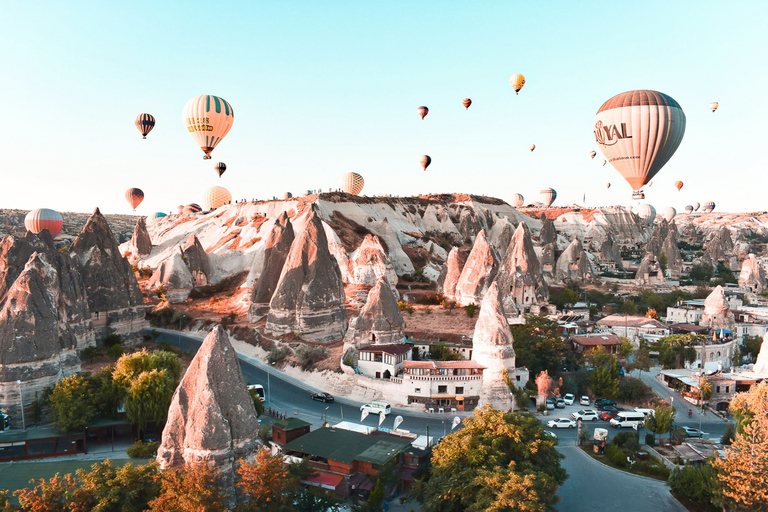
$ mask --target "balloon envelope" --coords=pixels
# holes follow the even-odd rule
[[[217,173],[220,178],[226,170],[227,168],[226,164],[222,162],[220,162],[215,165],[215,170]]]
[[[422,166],[425,171],[427,168],[431,163],[431,157],[427,155],[422,155],[420,158],[420,163]]]
[[[709,201],[704,204],[704,209],[707,213],[711,213],[715,208],[715,203],[711,201]]]
[[[589,154],[592,160],[593,159],[594,159],[597,153],[595,151],[591,151]]]
[[[285,192],[282,197],[284,198],[282,199],[289,199],[293,197],[292,193],[290,192]]]
[[[144,198],[144,194],[142,190],[137,188],[129,188],[125,193],[125,197],[127,201],[135,211],[136,207],[142,202]]]
[[[512,197],[512,206],[518,208],[524,205],[524,196],[519,193],[515,193]]]
[[[191,99],[187,102],[183,110],[183,121],[187,129],[204,152],[204,159],[210,159],[210,153],[227,134],[233,125],[234,113],[230,104],[220,97],[209,95],[202,95]]]
[[[675,184],[675,186],[679,192],[684,185],[685,184],[681,181],[678,181]]]
[[[231,202],[232,198],[231,193],[226,188],[218,186],[213,186],[205,191],[203,197],[203,209],[207,211],[211,211]]]
[[[201,212],[202,211],[202,207],[196,203],[190,203],[182,208],[182,213],[186,214],[193,213]]]
[[[684,135],[686,122],[685,114],[678,103],[668,95],[656,91],[644,90],[635,90],[616,95],[601,106],[594,119],[594,135],[599,147],[606,158],[633,188],[633,198],[643,199],[642,186],[648,183],[670,159],[680,144]]]
[[[644,221],[648,226],[652,225],[654,220],[656,216],[656,210],[652,205],[648,204],[640,204],[637,208],[636,212],[640,219]]]
[[[521,74],[515,74],[510,77],[509,83],[515,91],[516,95],[521,90],[525,83],[525,77]]]
[[[428,114],[429,110],[426,106],[421,106],[418,108],[418,112],[422,120],[424,119],[427,114]]]
[[[661,213],[662,217],[668,222],[670,222],[674,219],[676,215],[676,211],[674,207],[668,206],[663,209]]]
[[[364,186],[364,178],[359,174],[352,172],[348,172],[342,176],[341,189],[345,192],[354,195],[359,195],[362,190]]]
[[[472,103],[472,100],[468,98],[465,98],[462,102],[462,103],[466,110],[467,110]]]
[[[151,115],[147,113],[139,114],[135,120],[135,125],[140,132],[143,136],[143,139],[146,139],[146,135],[154,128],[155,124],[155,118]]]
[[[607,183],[606,184],[606,189],[609,189],[611,187],[611,183],[609,182]]]
[[[529,149],[531,150],[529,151],[534,151],[536,146],[534,145],[536,144],[532,144]]]
[[[541,201],[545,207],[550,207],[554,202],[557,196],[557,192],[552,188],[547,188],[540,191]]]
[[[54,237],[61,232],[63,225],[63,218],[57,211],[44,208],[40,208],[28,212],[24,219],[24,223],[27,230],[33,233],[38,233],[45,229]]]
[[[691,205],[687,205],[685,208],[686,213],[692,213],[694,210],[693,206]]]
[[[709,108],[714,112],[718,109],[719,105],[719,102],[714,101],[709,103]]]

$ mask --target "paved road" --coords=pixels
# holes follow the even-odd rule
[[[331,425],[345,419],[357,423],[361,423],[360,403],[336,396],[335,403],[323,403],[309,399],[310,395],[318,390],[297,379],[290,377],[258,360],[238,354],[244,378],[248,384],[262,384],[267,395],[265,406],[312,423],[313,428],[321,427],[325,418]],[[389,415],[382,424],[382,428],[392,428],[395,416],[400,415],[405,419],[400,428],[419,435],[426,435],[429,428],[429,435],[437,439],[450,432],[451,424],[456,413],[431,414],[412,411],[405,409],[393,409],[393,413]],[[157,330],[161,332],[157,339],[158,342],[167,342],[194,354],[202,343],[201,338],[178,333]],[[378,426],[378,416],[369,415],[361,424],[373,427]],[[459,417],[467,417],[472,413],[459,413]]]
[[[670,493],[665,483],[613,469],[594,460],[576,446],[559,446],[558,450],[566,457],[561,463],[568,473],[569,477],[557,493],[561,500],[556,509],[564,512],[579,511],[602,512],[637,512],[658,511],[685,512],[686,510]]]

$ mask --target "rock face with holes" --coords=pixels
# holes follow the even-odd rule
[[[548,291],[539,261],[535,253],[529,230],[523,221],[518,226],[502,261],[496,280],[502,299],[502,305],[506,314],[511,317],[530,310],[532,306],[547,303],[549,296]]]
[[[260,276],[253,289],[248,315],[248,321],[257,322],[269,312],[269,305],[278,283],[284,265],[295,237],[293,226],[286,213],[282,212],[278,217],[267,238],[265,245],[263,266]]]
[[[219,471],[219,482],[228,494],[228,507],[233,507],[238,499],[234,482],[239,458],[251,463],[263,443],[259,437],[259,424],[253,402],[248,392],[236,354],[223,328],[217,325],[206,337],[176,389],[172,400],[157,457],[161,470],[183,467],[187,463],[205,463]]]
[[[714,266],[719,262],[725,261],[733,255],[734,251],[734,246],[730,231],[726,226],[721,226],[704,244],[704,249],[705,253],[702,259],[709,262]]]
[[[213,272],[209,257],[199,240],[194,234],[191,234],[182,246],[182,259],[188,268],[193,280],[194,286],[204,286],[210,284],[213,276]]]
[[[607,233],[600,247],[599,257],[608,265],[613,265],[618,270],[623,271],[624,269],[619,248],[617,246],[612,235]]]
[[[514,341],[502,307],[499,286],[494,282],[489,289],[483,300],[473,336],[473,351],[472,359],[485,367],[481,395],[481,401],[489,403],[495,408],[505,411],[514,407],[514,399],[504,377],[505,372],[508,376],[515,376],[515,353],[513,345]]]
[[[584,250],[579,239],[575,238],[558,259],[555,268],[555,280],[562,283],[569,281],[583,283],[592,282],[594,279],[594,271],[588,256]]]
[[[499,260],[495,250],[488,242],[484,230],[479,231],[472,249],[462,270],[455,289],[454,295],[456,302],[463,306],[471,304],[479,304],[493,281],[497,271]]]
[[[33,252],[23,269],[3,295],[0,307],[0,397],[3,403],[4,413],[12,415],[13,427],[22,427],[22,421],[19,394],[23,395],[25,410],[35,399],[35,393],[41,396],[46,388],[55,384],[57,378],[80,372],[80,360],[77,354],[78,339],[69,324],[68,299],[61,286],[62,280],[56,268],[47,260],[51,258],[43,253]]]
[[[136,278],[127,259],[121,255],[117,242],[106,220],[97,207],[73,243],[70,253],[78,260],[93,324],[98,336],[114,333],[126,336],[134,335],[141,329],[147,326],[143,304],[143,297]]]
[[[735,318],[726,301],[723,286],[717,286],[705,300],[704,311],[699,325],[709,326],[712,330],[718,330],[723,329],[735,332]]]
[[[765,290],[768,284],[765,271],[760,263],[754,254],[750,254],[743,262],[739,276],[738,281],[740,287],[747,289],[753,293],[760,293]]]
[[[337,261],[330,253],[326,236],[314,205],[306,214],[305,227],[293,241],[270,303],[270,309],[267,317],[266,330],[276,334],[297,333],[309,341],[322,342],[336,341],[342,338],[347,328],[345,305],[345,295],[341,274]]]
[[[396,286],[398,281],[398,276],[394,269],[391,261],[381,244],[379,239],[376,235],[367,234],[359,247],[350,255],[348,264],[353,283],[374,286],[381,277],[385,277],[393,293],[397,294]]]
[[[404,322],[395,297],[385,277],[381,276],[368,294],[367,300],[359,315],[351,321],[345,337],[345,345],[352,345],[356,347],[360,347],[371,344],[395,344],[404,343],[405,339],[404,332]]]

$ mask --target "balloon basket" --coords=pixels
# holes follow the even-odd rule
[[[641,191],[633,191],[632,198],[633,199],[645,199],[645,196],[643,192]]]

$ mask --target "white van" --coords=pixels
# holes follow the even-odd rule
[[[374,401],[363,405],[360,409],[362,413],[362,411],[366,411],[372,414],[379,414],[383,411],[385,415],[391,413],[391,407],[389,403],[378,401]]]
[[[635,407],[634,412],[638,412],[644,414],[645,417],[648,418],[655,415],[655,409],[645,408],[636,408]]]
[[[246,387],[249,391],[254,389],[256,393],[263,402],[265,399],[265,394],[263,386],[259,384],[253,384]]]
[[[644,426],[646,418],[643,413],[632,411],[622,411],[617,414],[617,416],[610,420],[610,425],[616,428],[629,427],[634,428],[636,424],[638,428]]]

